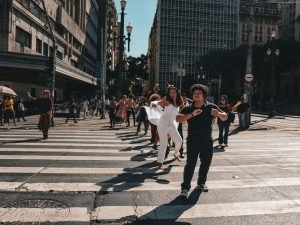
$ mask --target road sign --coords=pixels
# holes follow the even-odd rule
[[[248,82],[252,82],[254,77],[253,76],[252,74],[246,74],[245,77],[245,81]]]

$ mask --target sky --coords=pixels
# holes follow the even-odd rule
[[[125,10],[125,32],[127,36],[126,30],[126,26],[130,23],[133,28],[132,34],[131,35],[130,52],[126,54],[128,55],[136,57],[142,54],[146,54],[148,49],[148,41],[150,32],[154,17],[156,9],[157,0],[127,0],[127,4]],[[116,3],[118,13],[121,13],[120,0],[115,0],[115,5]],[[126,44],[126,50],[127,52],[127,42]],[[120,15],[118,17],[120,22]]]

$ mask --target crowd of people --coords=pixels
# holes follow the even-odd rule
[[[207,101],[207,87],[200,84],[196,84],[191,87],[191,93],[192,99],[187,98],[185,94],[181,94],[179,90],[173,85],[169,85],[165,96],[161,96],[158,88],[154,88],[152,93],[147,98],[143,97],[136,98],[132,95],[123,95],[119,101],[113,96],[102,105],[101,99],[84,100],[77,102],[71,97],[67,105],[68,111],[66,124],[71,117],[77,124],[77,119],[83,112],[83,119],[87,119],[88,115],[104,118],[107,111],[110,121],[110,128],[114,128],[116,123],[125,123],[127,127],[133,126],[136,127],[136,135],[140,134],[142,123],[144,126],[144,135],[147,135],[150,126],[151,132],[151,137],[150,141],[153,145],[152,148],[158,150],[157,159],[158,169],[165,170],[165,164],[170,152],[170,148],[174,147],[174,160],[181,162],[181,159],[185,158],[183,146],[183,131],[182,124],[187,122],[188,126],[187,133],[187,141],[186,145],[187,159],[184,171],[184,180],[181,186],[182,191],[180,196],[187,198],[191,185],[191,180],[199,157],[200,163],[199,175],[197,183],[200,190],[207,191],[206,181],[213,154],[212,124],[216,121],[219,129],[219,146],[224,147],[228,147],[228,142],[229,128],[235,117],[234,111],[238,112],[239,124],[241,129],[246,128],[246,121],[249,105],[243,97],[232,108],[226,95],[221,95],[217,105]],[[50,127],[53,106],[49,90],[44,90],[42,99],[33,98],[29,93],[28,96],[32,101],[36,101],[40,114],[40,118],[38,124],[38,128],[42,131],[44,140],[48,138],[48,131]],[[12,98],[8,96],[4,100],[0,100],[1,118],[1,126],[3,117],[8,123],[11,118],[15,125],[15,104]],[[24,113],[25,109],[21,99],[16,105],[18,118],[25,120]]]

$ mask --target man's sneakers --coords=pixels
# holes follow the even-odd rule
[[[208,187],[204,184],[201,184],[197,185],[198,186],[194,189],[201,190],[203,192],[208,192]]]
[[[182,199],[186,200],[188,197],[188,190],[186,189],[184,189],[182,190],[180,195]]]

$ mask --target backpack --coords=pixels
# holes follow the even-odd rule
[[[228,114],[228,120],[230,123],[234,123],[235,119],[235,114],[231,111],[229,111]]]

